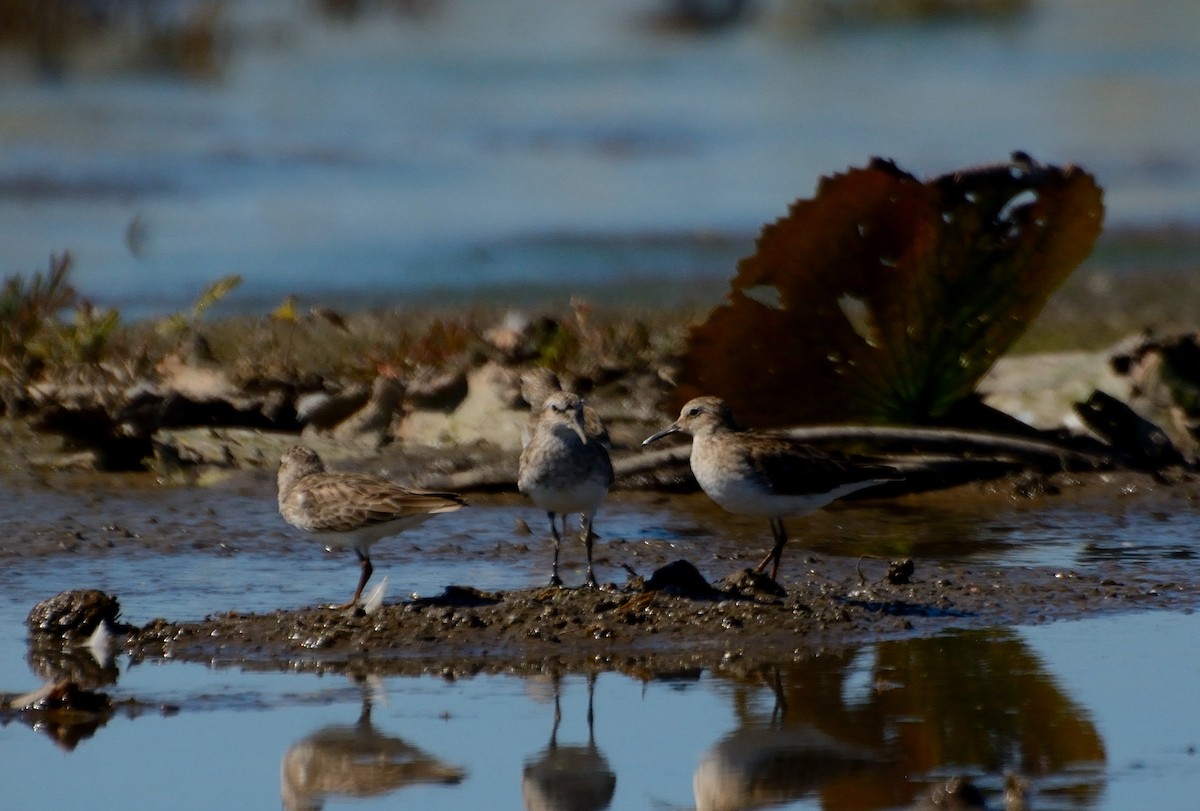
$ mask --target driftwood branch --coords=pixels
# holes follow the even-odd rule
[[[1049,465],[1064,469],[1082,468],[1093,469],[1111,466],[1114,462],[1112,454],[1082,451],[1048,441],[981,431],[894,426],[822,425],[783,430],[778,432],[812,444],[828,442],[869,442],[880,446],[901,444],[960,454],[964,460],[978,461],[990,457],[1042,467]],[[647,473],[669,465],[686,461],[691,447],[685,444],[660,450],[626,456],[613,461],[618,478]],[[892,458],[919,462],[922,455],[919,450],[910,450]]]
[[[868,443],[879,448],[905,445],[903,452],[880,452],[894,465],[911,477],[912,483],[927,486],[934,481],[951,484],[986,478],[1021,468],[1096,469],[1111,466],[1115,461],[1112,454],[1089,452],[1071,448],[1049,441],[981,431],[909,427],[825,425],[790,429],[779,432],[813,444],[840,442]],[[684,443],[661,449],[614,454],[613,467],[619,483],[687,464],[691,444]],[[507,491],[515,488],[517,467],[515,459],[458,473],[437,482],[436,486],[462,491]],[[899,489],[912,489],[900,482]]]

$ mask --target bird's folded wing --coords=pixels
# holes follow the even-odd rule
[[[306,483],[304,487],[292,491],[290,500],[298,500],[306,519],[306,528],[312,531],[348,531],[413,515],[454,511],[466,503],[455,494],[412,491],[365,476],[343,477]]]
[[[745,447],[746,458],[750,465],[776,493],[783,495],[803,495],[830,491],[854,483],[895,478],[895,470],[870,463],[860,465],[847,457],[834,453],[827,453],[787,438],[786,437],[763,437],[762,442],[751,442]]]

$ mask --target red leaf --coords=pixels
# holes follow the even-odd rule
[[[673,409],[700,393],[722,396],[745,422],[758,426],[834,421],[919,423],[936,419],[973,390],[978,380],[1027,328],[1053,292],[1091,251],[1103,220],[1102,192],[1090,175],[1080,169],[1037,165],[1021,154],[1012,163],[972,169],[923,182],[882,160],[821,181],[815,199],[795,201],[786,217],[762,229],[755,254],[740,261],[726,301],[691,331],[678,386],[670,397]]]

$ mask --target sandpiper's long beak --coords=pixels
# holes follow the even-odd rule
[[[654,442],[680,430],[680,429],[677,423],[673,423],[660,431],[646,438],[641,444],[644,446]]]

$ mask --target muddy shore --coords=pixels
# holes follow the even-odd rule
[[[930,636],[949,629],[1035,623],[1121,610],[1193,608],[1200,600],[1200,583],[1115,565],[1079,572],[1039,568],[984,569],[932,563],[919,566],[910,584],[892,584],[877,578],[861,583],[855,561],[828,557],[811,564],[821,574],[789,584],[786,596],[727,586],[709,598],[683,597],[637,585],[596,589],[532,589],[490,593],[454,586],[438,597],[385,605],[369,616],[319,607],[257,615],[231,614],[184,622],[154,621],[132,633],[126,648],[136,660],[161,658],[247,668],[383,674],[432,673],[450,677],[496,672],[619,670],[650,675],[706,668],[747,669],[810,656],[821,650],[908,636]],[[882,564],[870,561],[864,569],[879,569]]]
[[[908,575],[885,557],[860,557],[837,538],[806,548],[805,539],[834,534],[839,527],[889,519],[889,512],[849,508],[815,515],[803,523],[789,548],[778,585],[745,569],[758,552],[724,536],[747,534],[753,544],[762,530],[750,522],[712,528],[698,538],[647,546],[608,536],[599,548],[601,588],[525,588],[485,591],[461,581],[432,596],[388,599],[370,614],[311,605],[252,613],[220,612],[200,618],[172,616],[117,629],[116,644],[135,661],[175,660],[246,669],[388,674],[431,673],[453,678],[485,673],[623,671],[644,676],[710,669],[740,671],[878,640],[933,636],[948,630],[1038,623],[1132,610],[1191,610],[1200,604],[1200,587],[1186,555],[1099,555],[1073,566],[1000,565],[943,557],[917,540],[911,547],[912,572]],[[1040,492],[1031,495],[1029,477],[1015,477],[902,499],[911,515],[905,537],[926,521],[957,520],[955,509],[995,515],[1001,525],[1017,511],[1068,502],[1080,510],[1119,516],[1134,502],[1158,515],[1180,510],[1200,495],[1200,485],[1187,476],[1171,481],[1145,474],[1124,473],[1042,480]],[[424,547],[419,554],[466,559],[472,564],[507,565],[545,557],[547,542],[511,529],[512,544],[457,550],[454,530],[446,533],[445,548]],[[206,554],[179,545],[179,527],[167,520],[133,527],[136,543],[152,554]],[[74,549],[64,555],[112,555],[105,528],[84,527]],[[230,536],[228,554],[254,553],[286,541],[276,535],[256,535],[250,527],[243,536]],[[471,512],[497,515],[512,499],[483,499]],[[615,493],[607,509],[615,513],[645,497]],[[335,556],[322,566],[350,575],[351,561]],[[380,571],[403,581],[403,559],[393,559]]]
[[[969,504],[982,517],[1016,502],[1076,502],[1082,512],[1117,513],[1130,498],[1163,500],[1162,514],[1185,510],[1199,498],[1193,436],[1163,417],[1161,431],[1138,415],[1176,414],[1152,396],[1166,391],[1171,345],[1139,338],[1096,351],[1007,356],[978,385],[979,402],[1007,428],[1033,425],[1014,437],[1063,449],[1062,458],[990,447],[900,449],[921,464],[935,460],[945,481],[921,481],[900,498],[936,491],[932,500],[908,502],[909,528],[888,533],[914,562],[908,583],[887,580],[888,559],[863,560],[833,543],[806,547],[803,539],[838,537],[823,513],[799,521],[780,585],[746,583],[745,567],[763,554],[758,545],[730,554],[730,528],[706,513],[698,543],[668,533],[659,552],[635,559],[613,551],[597,590],[525,588],[496,591],[448,575],[442,595],[387,602],[369,615],[317,607],[165,618],[120,630],[118,644],[136,660],[171,659],[242,668],[461,675],[474,673],[618,669],[652,674],[702,668],[750,668],[876,640],[935,635],[952,628],[989,627],[1078,618],[1102,612],[1149,609],[1190,610],[1200,603],[1200,586],[1183,553],[1177,558],[1112,555],[1075,568],[973,564],[921,544],[921,522]],[[405,367],[407,394],[397,393],[393,369],[378,369],[374,388],[348,374],[250,375],[234,350],[217,351],[225,365],[177,353],[142,374],[150,383],[110,392],[86,382],[30,388],[31,418],[0,420],[0,466],[13,499],[36,499],[8,516],[0,558],[105,555],[131,547],[153,554],[287,554],[296,537],[274,512],[274,471],[282,449],[298,440],[318,449],[333,469],[364,471],[421,487],[465,492],[473,498],[513,500],[520,432],[530,416],[520,393],[520,373],[536,363],[528,349],[551,324],[579,356],[605,359],[564,375],[566,386],[584,391],[609,424],[618,481],[604,509],[619,510],[622,499],[671,499],[696,489],[686,465],[686,443],[665,448],[658,463],[644,466],[640,440],[671,419],[662,409],[686,319],[676,314],[670,340],[624,329],[622,320],[597,326],[588,308],[575,304],[574,314],[553,320],[435,325],[417,343],[434,341],[438,365]],[[539,530],[513,528],[511,517],[467,553],[476,564],[493,566],[546,551]],[[1082,428],[1079,403],[1095,391],[1110,398],[1117,421],[1100,442]],[[657,584],[651,575],[682,557],[712,584]],[[370,320],[345,333],[310,324],[308,341],[365,342],[380,326]],[[103,467],[112,445],[123,446],[131,430],[138,437],[139,469]],[[433,554],[458,557],[463,536],[449,523]],[[759,545],[765,530],[760,521],[747,536]],[[126,498],[138,488],[155,492],[147,499]],[[245,415],[276,415],[259,425]],[[281,390],[293,407],[277,409]]]

